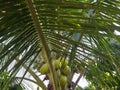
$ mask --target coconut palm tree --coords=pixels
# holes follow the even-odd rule
[[[35,83],[44,90],[50,90],[51,88],[46,87],[45,84],[34,71],[32,67],[35,62],[39,59],[39,62],[36,67],[42,67],[43,63],[47,63],[49,70],[50,77],[49,78],[51,85],[54,90],[74,90],[79,80],[82,76],[86,76],[88,80],[94,81],[92,82],[98,83],[95,85],[101,87],[103,86],[111,89],[111,85],[117,84],[116,80],[114,77],[114,72],[117,76],[117,79],[120,80],[119,73],[120,73],[119,69],[120,65],[119,58],[120,57],[119,52],[119,48],[116,50],[113,45],[114,41],[118,42],[117,46],[119,47],[119,40],[120,42],[119,36],[114,32],[119,32],[120,26],[120,0],[0,0],[0,58],[0,72],[1,74],[6,71],[9,72],[9,80],[2,86],[3,90],[7,90],[8,84],[15,79],[16,76],[23,66],[26,70],[22,77],[18,79],[20,79],[20,84],[24,79]],[[53,62],[58,59],[61,61],[68,61],[68,65],[70,68],[70,74],[66,76],[67,78],[67,84],[63,87],[61,86],[60,81],[58,77],[56,68]],[[108,84],[105,80],[105,76],[104,75],[107,71],[110,75],[113,82]],[[73,83],[72,80],[74,73],[81,73],[77,81]],[[28,71],[33,77],[34,81],[24,77]],[[62,72],[62,66],[59,71]],[[9,67],[12,63],[13,67]],[[93,76],[92,80],[90,78]],[[44,75],[48,76],[47,74]]]

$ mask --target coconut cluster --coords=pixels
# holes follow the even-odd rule
[[[61,87],[65,87],[67,80],[67,75],[69,75],[71,71],[71,69],[69,65],[68,64],[68,60],[66,59],[67,60],[63,59],[59,58],[60,59],[53,60],[52,63],[55,68],[57,76],[59,80]],[[40,73],[44,75],[48,75],[49,78],[52,76],[50,76],[50,72],[49,68],[48,63],[44,63],[40,68]],[[50,80],[51,79],[49,79],[49,80]]]

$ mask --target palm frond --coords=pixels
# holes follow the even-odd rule
[[[51,53],[54,52],[60,57],[61,56],[69,58],[71,66],[76,66],[75,62],[80,62],[81,67],[88,68],[89,75],[93,75],[93,74],[97,73],[101,73],[104,75],[105,70],[108,70],[111,75],[111,77],[114,70],[118,76],[115,78],[119,78],[119,72],[118,69],[120,65],[118,62],[119,60],[119,54],[115,48],[111,45],[109,39],[113,39],[120,43],[119,36],[115,35],[114,32],[115,30],[119,31],[120,27],[120,0],[105,0],[93,1],[91,2],[87,0],[86,1],[74,0],[30,0],[33,6],[32,9],[28,6],[30,5],[25,2],[30,1],[28,0],[0,0],[0,46],[1,44],[0,51],[0,63],[2,63],[2,67],[0,67],[0,72],[2,72],[8,68],[8,67],[17,57],[22,59],[17,63],[15,64],[13,69],[11,73],[15,74],[19,71],[18,69],[25,63],[29,61],[31,57],[35,56],[35,54],[42,46],[45,51],[49,64],[52,58]],[[105,83],[102,77],[99,81]],[[110,65],[113,69],[108,68]],[[101,71],[100,67],[103,67]],[[51,69],[52,72],[55,69]],[[100,76],[97,74],[97,78]],[[49,66],[52,67],[51,63]],[[31,10],[34,10],[33,13]],[[101,65],[104,63],[105,65]],[[37,22],[36,24],[35,19]]]

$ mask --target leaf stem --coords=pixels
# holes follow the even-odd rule
[[[36,13],[33,2],[31,1],[33,0],[25,0],[27,5],[28,5],[28,7],[30,11],[30,13],[31,15],[36,28],[36,30],[38,33],[40,40],[40,41],[42,44],[46,57],[47,61],[50,71],[51,77],[52,75],[52,80],[54,88],[54,90],[60,90],[59,87],[59,86],[56,74],[55,75],[55,70],[53,66],[52,65],[52,61],[50,57],[50,51],[47,44],[43,33],[40,25],[39,20]]]
[[[46,87],[39,77],[29,68],[28,71],[36,81],[36,82],[43,90],[47,90]],[[22,66],[26,69],[28,68],[27,65],[23,64]],[[14,59],[18,62],[20,61],[19,58]]]
[[[83,71],[78,77],[76,81],[73,86],[72,90],[75,90],[75,88],[82,77],[85,73],[87,69],[84,69]]]

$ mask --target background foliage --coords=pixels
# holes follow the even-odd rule
[[[69,65],[72,69],[71,74],[66,77],[70,80],[65,88],[72,88],[76,87],[76,84],[72,86],[72,78],[75,73],[81,73],[80,76],[85,76],[87,80],[91,82],[92,85],[96,88],[110,89],[119,88],[120,72],[120,56],[119,47],[120,47],[119,43],[120,39],[119,40],[119,35],[115,34],[116,31],[119,32],[120,26],[120,0],[95,0],[97,1],[91,0],[0,0],[0,73],[2,76],[2,72],[9,72],[9,80],[5,81],[5,84],[1,86],[6,90],[8,83],[13,81],[21,68],[24,67],[26,71],[21,78],[20,81],[21,82],[28,71],[35,79],[33,82],[43,89],[43,90],[47,88],[42,81],[37,75],[34,71],[33,66],[36,69],[40,67],[40,63],[39,62],[43,61],[47,61],[53,79],[52,81],[54,89],[59,89],[58,81],[55,80],[56,74],[54,71],[54,67],[51,63],[52,61],[61,57],[65,59],[65,60],[69,60]],[[9,67],[12,63],[13,67]],[[36,66],[33,65],[37,62]],[[13,65],[14,60],[15,62]]]

